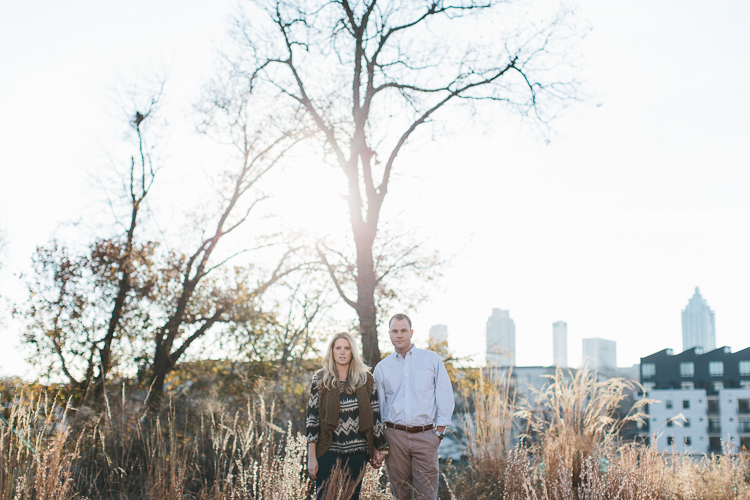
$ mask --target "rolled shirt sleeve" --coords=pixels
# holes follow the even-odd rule
[[[384,376],[381,364],[378,364],[375,368],[374,372],[375,388],[377,392],[379,407],[379,412],[382,424],[387,421],[388,410],[387,412],[386,390],[384,382]]]
[[[387,442],[386,440],[380,413],[380,399],[377,384],[373,385],[373,391],[370,402],[373,413],[373,445],[377,450],[381,450],[386,447]]]
[[[439,356],[437,356],[436,379],[436,386],[435,395],[436,413],[435,426],[450,426],[455,404],[451,382],[445,366]]]

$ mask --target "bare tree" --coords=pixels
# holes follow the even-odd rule
[[[123,232],[107,238],[98,238],[82,253],[57,240],[38,248],[32,260],[33,274],[27,277],[29,300],[24,304],[16,307],[14,312],[28,320],[24,339],[33,349],[33,359],[47,377],[56,374],[87,394],[92,387],[97,398],[103,397],[108,375],[112,368],[115,344],[122,336],[124,322],[134,329],[143,328],[144,322],[135,323],[147,317],[138,308],[138,302],[148,294],[152,285],[150,270],[156,245],[152,242],[137,243],[135,239],[146,197],[154,181],[155,171],[151,158],[151,148],[146,143],[144,132],[146,121],[157,111],[164,83],[147,101],[147,107],[133,112],[129,123],[137,138],[137,154],[131,155],[125,188],[128,212],[125,223],[116,218],[115,223],[123,228]],[[109,203],[114,213],[118,211],[114,202]]]
[[[568,69],[567,43],[576,36],[576,27],[568,22],[571,12],[563,8],[543,24],[526,21],[503,2],[464,0],[401,1],[355,0],[282,0],[253,3],[268,15],[253,14],[238,20],[233,34],[241,52],[234,62],[231,80],[247,84],[247,91],[265,99],[271,98],[279,110],[302,112],[316,132],[324,153],[346,176],[348,192],[346,197],[356,257],[348,278],[356,285],[354,294],[349,293],[327,255],[330,250],[320,246],[320,254],[343,301],[357,311],[365,361],[374,366],[380,359],[376,330],[379,320],[376,293],[384,277],[376,272],[377,263],[373,251],[378,235],[382,209],[400,152],[425,125],[448,115],[438,113],[452,103],[476,105],[491,102],[502,104],[537,123],[546,125],[569,99],[575,99],[577,85]]]
[[[128,297],[134,286],[134,263],[135,231],[139,221],[139,214],[143,208],[146,197],[154,182],[155,172],[149,146],[145,144],[143,129],[146,121],[157,111],[162,95],[164,85],[163,79],[158,91],[150,99],[147,108],[143,110],[136,110],[130,124],[136,134],[138,141],[138,156],[131,156],[130,172],[127,193],[131,208],[129,224],[125,233],[124,241],[117,245],[105,241],[94,253],[95,272],[100,276],[115,273],[108,279],[116,281],[116,291],[112,303],[112,311],[108,320],[106,333],[99,342],[99,373],[95,382],[95,391],[98,397],[104,393],[107,376],[112,366],[112,347],[122,320]],[[147,249],[153,246],[147,245]],[[147,262],[141,259],[141,263]]]
[[[220,209],[211,230],[205,234],[195,250],[190,254],[172,253],[167,267],[160,273],[164,280],[157,298],[165,319],[153,334],[154,352],[150,362],[151,386],[147,403],[151,409],[158,409],[167,376],[191,347],[195,345],[216,325],[252,323],[260,317],[259,299],[275,282],[306,265],[293,258],[298,250],[291,245],[283,254],[269,276],[252,284],[247,268],[236,267],[233,276],[226,276],[212,279],[227,262],[246,250],[218,259],[215,254],[220,242],[247,222],[255,207],[268,197],[260,192],[259,184],[262,178],[283,159],[306,133],[299,120],[285,123],[283,130],[278,127],[278,119],[272,114],[262,114],[250,108],[248,102],[223,99],[218,90],[206,96],[203,117],[202,130],[207,133],[215,133],[235,148],[239,159],[237,170],[225,174],[229,187],[220,197]]]

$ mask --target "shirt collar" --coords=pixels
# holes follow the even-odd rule
[[[410,355],[408,354],[414,355],[419,350],[413,342],[411,347],[410,350],[405,354]],[[394,355],[395,354],[397,359],[405,359],[405,357],[402,357],[398,352],[394,351]]]

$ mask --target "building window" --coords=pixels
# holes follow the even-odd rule
[[[684,443],[686,446],[690,446],[691,444],[691,437],[689,436],[685,436],[684,441]]]
[[[708,366],[709,370],[709,375],[713,377],[722,377],[724,374],[724,365],[722,361],[710,361]]]
[[[743,389],[750,389],[750,381],[748,380],[744,380],[746,381],[740,381],[740,387]]]
[[[750,399],[738,399],[738,413],[741,414],[750,414]]]
[[[685,428],[689,428],[690,426],[690,419],[686,417],[683,425]]]
[[[672,419],[668,419],[666,424],[668,428],[669,427],[673,427],[674,423]]]
[[[666,400],[665,405],[666,405],[666,409],[672,409],[673,407],[673,401],[671,400]]]
[[[723,382],[714,382],[713,384],[713,388],[716,392],[720,391],[724,389],[724,385]]]
[[[709,421],[708,432],[711,433],[721,433],[721,428],[720,419],[716,418],[710,418]]]
[[[750,433],[750,418],[746,417],[740,417],[738,420],[738,432],[743,433]]]
[[[694,375],[694,363],[692,362],[681,362],[679,366],[680,372],[680,376],[683,377],[693,377]]]
[[[672,446],[674,444],[674,440],[673,436],[668,436],[667,439],[667,444],[668,446]]]
[[[708,414],[719,414],[720,412],[720,407],[718,399],[709,399],[708,402]]]
[[[641,374],[642,378],[653,378],[655,375],[656,368],[654,363],[643,363],[641,366]]]
[[[741,437],[740,440],[740,446],[743,451],[750,451],[750,437]]]
[[[721,448],[721,438],[719,437],[709,437],[709,452],[717,453],[721,453],[722,449]]]
[[[739,361],[739,368],[740,376],[750,376],[750,360],[743,360]]]
[[[655,383],[653,382],[644,382],[642,385],[645,392],[647,392],[653,390],[655,387]]]
[[[690,401],[688,400],[683,400],[682,405],[683,409],[689,409],[690,407]]]
[[[681,382],[681,389],[684,390],[694,390],[695,386],[694,387],[694,382]]]

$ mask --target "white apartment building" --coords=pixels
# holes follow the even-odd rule
[[[658,389],[648,391],[644,397],[659,401],[648,405],[648,423],[647,432],[651,440],[656,440],[657,448],[660,452],[688,453],[695,455],[724,452],[723,446],[728,446],[727,451],[734,453],[750,449],[750,389],[721,389],[717,395],[708,395],[704,389]]]

